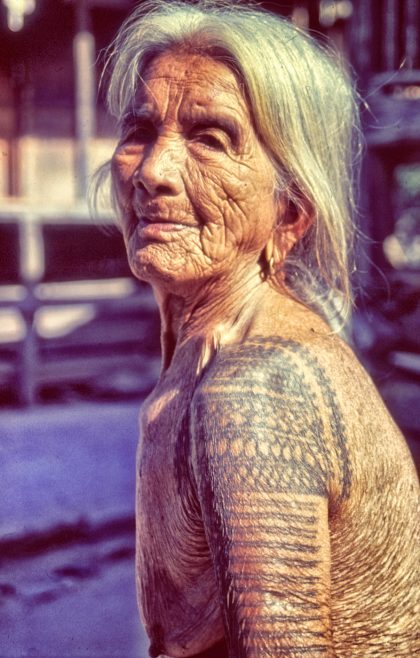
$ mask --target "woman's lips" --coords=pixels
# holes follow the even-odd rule
[[[160,217],[150,217],[142,216],[139,220],[137,228],[138,235],[143,238],[166,239],[170,238],[170,234],[177,233],[188,228],[193,228],[187,224]]]

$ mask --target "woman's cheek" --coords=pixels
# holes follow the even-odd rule
[[[132,158],[127,157],[116,152],[112,158],[111,163],[111,170],[112,192],[119,211],[119,217],[118,218],[121,224],[124,233],[125,224],[130,220],[132,213],[131,201],[133,189],[132,176],[136,166],[136,161]]]
[[[218,262],[226,259],[236,237],[234,233],[228,229],[226,219],[230,211],[228,200],[222,186],[219,172],[196,172],[194,176],[190,176],[187,185],[188,195],[195,213],[196,219],[200,227],[200,239],[202,251],[205,257],[213,262]]]
[[[111,174],[114,186],[121,190],[122,193],[126,193],[132,189],[132,177],[134,172],[140,161],[140,153],[123,147],[117,147],[111,160]]]
[[[203,253],[206,258],[210,259],[212,263],[227,262],[229,256],[234,251],[228,239],[226,241],[226,232],[223,224],[210,223],[202,227],[201,234],[201,244]]]

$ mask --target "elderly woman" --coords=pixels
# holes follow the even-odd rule
[[[338,305],[341,312],[349,305],[348,252],[350,192],[349,164],[354,102],[347,78],[330,56],[291,24],[256,8],[223,2],[153,2],[141,6],[123,27],[115,42],[107,100],[120,125],[120,139],[111,163],[113,194],[133,273],[152,285],[161,312],[163,364],[159,381],[142,408],[137,491],[137,586],[144,623],[151,642],[150,655],[250,658],[275,657],[412,657],[418,654],[418,553],[416,518],[419,488],[409,451],[372,384],[347,345],[331,329]]]

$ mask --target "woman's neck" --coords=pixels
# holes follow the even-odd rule
[[[177,349],[193,338],[202,338],[204,343],[214,341],[224,343],[235,342],[243,337],[258,307],[269,293],[270,287],[262,278],[258,267],[233,275],[208,280],[179,293],[155,288],[155,295],[159,306],[162,325],[163,370],[168,368]]]

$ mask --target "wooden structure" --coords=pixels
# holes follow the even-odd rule
[[[138,394],[147,392],[154,383],[159,361],[159,320],[151,291],[134,280],[129,271],[121,235],[115,226],[90,224],[79,216],[60,217],[32,212],[30,218],[21,211],[0,216],[0,310],[10,310],[23,321],[21,334],[0,342],[0,394],[13,390],[20,404],[32,404],[38,400],[40,393],[56,386],[83,385],[105,393],[130,392]],[[38,258],[28,269],[28,250],[35,247]]]

